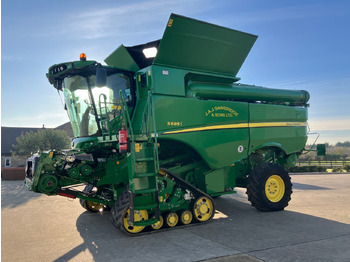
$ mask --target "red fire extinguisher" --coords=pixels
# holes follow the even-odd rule
[[[119,132],[119,153],[126,153],[128,150],[128,133],[125,127],[125,125]]]

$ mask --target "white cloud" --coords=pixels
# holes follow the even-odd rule
[[[311,131],[330,130],[350,130],[350,118],[336,119],[330,119],[324,118],[326,119],[310,120],[309,119],[309,124]]]
[[[80,14],[72,13],[67,15],[61,22],[57,24],[57,30],[48,29],[47,31],[54,32],[56,36],[59,34],[67,37],[93,39],[115,36],[125,36],[125,34],[130,34],[134,35],[141,34],[149,34],[155,28],[149,25],[157,24],[157,29],[163,30],[170,14],[175,11],[178,12],[194,13],[198,12],[198,3],[204,4],[198,0],[192,1],[181,0],[177,1],[162,1],[161,3],[157,0],[151,0],[138,3],[128,3],[124,5],[117,5],[110,8],[87,10],[83,10]],[[204,5],[207,9],[210,5]],[[199,10],[203,11],[203,7]]]

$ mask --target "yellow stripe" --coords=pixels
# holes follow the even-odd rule
[[[304,122],[265,122],[263,123],[249,123],[249,127],[251,128],[262,127],[299,127],[306,126],[306,123]]]
[[[219,125],[203,127],[185,129],[173,131],[164,132],[163,135],[170,134],[174,134],[192,132],[204,131],[213,130],[232,129],[243,128],[251,128],[272,127],[301,127],[306,126],[306,122],[264,122],[262,123],[243,123],[237,124]]]

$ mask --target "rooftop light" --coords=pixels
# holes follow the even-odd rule
[[[142,51],[144,54],[146,58],[154,58],[156,56],[157,52],[157,48],[156,47],[153,47],[149,48],[142,49],[144,50]]]

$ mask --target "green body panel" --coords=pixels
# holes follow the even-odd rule
[[[229,127],[236,124],[247,123],[248,115],[248,104],[240,102],[209,101],[204,101],[193,99],[174,97],[154,96],[154,102],[157,132],[159,139],[169,139],[178,141],[187,144],[200,154],[205,161],[211,168],[216,169],[232,164],[233,162],[246,156],[249,139],[248,128],[235,128],[221,129],[224,127]],[[245,150],[239,153],[236,148],[243,146]],[[205,128],[212,128],[206,131]]]
[[[256,40],[257,36],[226,28],[181,16],[172,14],[170,18],[160,44],[157,55],[154,61],[154,64],[174,67],[192,70],[196,70],[236,76],[238,72]]]
[[[157,66],[152,66],[151,69],[154,85],[152,85],[152,92],[156,94],[168,95],[181,96],[185,96],[184,75],[184,70]]]
[[[137,71],[141,69],[139,67],[127,50],[125,46],[121,45],[114,51],[114,52],[105,59],[105,61],[107,65],[122,69],[129,71],[137,72]]]
[[[264,146],[272,142],[278,144],[281,149],[288,154],[299,151],[305,146],[307,139],[307,128],[306,124],[307,118],[307,109],[302,107],[292,107],[275,105],[249,104],[250,118],[250,123],[265,123],[264,125],[269,127],[260,127],[250,128],[250,151],[253,151]],[[280,123],[286,126],[272,127],[268,126],[269,123],[276,124]]]

